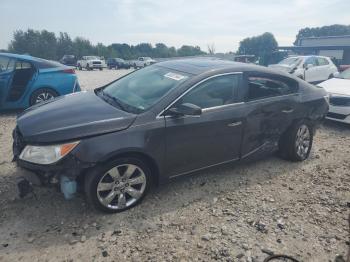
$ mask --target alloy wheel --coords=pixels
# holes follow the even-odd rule
[[[304,124],[300,126],[297,132],[295,144],[296,148],[297,155],[303,159],[305,159],[307,156],[310,146],[311,141],[311,137],[309,129],[307,125]]]
[[[51,93],[47,92],[43,92],[39,94],[38,94],[35,100],[35,102],[36,104],[42,102],[49,100],[54,98],[54,97]]]
[[[130,206],[140,199],[143,195],[146,188],[146,176],[143,170],[139,167],[135,165],[131,164],[123,164],[112,168],[103,175],[99,181],[97,188],[97,197],[100,203],[107,208],[117,210],[126,208]]]

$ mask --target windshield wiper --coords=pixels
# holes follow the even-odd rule
[[[118,107],[124,111],[127,111],[120,101],[115,97],[112,96],[108,94],[102,90],[98,93],[101,94],[102,94],[102,96],[108,99],[108,100],[113,102],[113,104],[114,104]]]

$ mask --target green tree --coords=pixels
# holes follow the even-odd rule
[[[22,54],[28,54],[39,57],[49,59],[57,59],[56,51],[57,45],[57,40],[55,34],[51,32],[45,30],[39,31],[29,29],[25,32],[21,30],[14,31],[13,39],[10,44],[8,48],[10,52],[14,52]]]
[[[177,50],[173,47],[168,47],[162,43],[157,43],[154,48],[150,43],[141,43],[136,45],[132,45],[116,43],[106,46],[101,43],[94,45],[87,39],[81,37],[77,37],[73,40],[66,32],[60,32],[57,37],[53,32],[49,32],[45,30],[40,31],[29,29],[26,31],[19,30],[14,32],[13,39],[8,48],[10,52],[22,54],[26,53],[35,56],[47,59],[53,59],[57,60],[63,57],[63,55],[74,55],[78,58],[87,55],[93,55],[102,56],[106,58],[111,57],[118,57],[126,59],[135,59],[140,56],[161,57],[190,56],[205,54],[198,46],[193,46],[185,45]]]
[[[277,50],[278,44],[273,35],[273,34],[267,32],[263,34],[258,36],[251,37],[243,39],[240,43],[239,48],[237,53],[243,55],[254,55],[259,58],[260,64],[264,64],[263,65],[267,64],[268,59],[271,55],[273,52]]]
[[[192,46],[184,45],[179,49],[177,51],[177,55],[180,56],[193,56],[205,54],[206,53],[202,51],[199,46]]]
[[[63,57],[65,55],[69,55],[74,54],[74,45],[72,40],[70,36],[66,33],[60,32],[59,36],[57,39],[57,58],[59,59]]]
[[[296,36],[296,40],[294,41],[294,45],[298,45],[300,38],[311,37],[334,36],[350,35],[350,25],[345,25],[336,24],[332,25],[319,27],[315,27],[311,28],[308,27],[300,29],[297,35]]]
[[[75,55],[79,58],[81,58],[83,56],[92,55],[96,55],[96,51],[90,42],[90,41],[81,37],[76,37],[73,42],[73,49],[74,55]]]

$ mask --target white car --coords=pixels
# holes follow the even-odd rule
[[[294,57],[289,57],[283,60],[277,64],[269,65],[270,68],[274,68],[282,71],[290,73],[308,82],[314,83],[323,81],[332,78],[338,72],[337,68],[329,57],[319,56],[292,56]]]
[[[340,73],[335,75],[335,78],[330,79],[317,85],[324,88],[329,94],[329,101],[330,105],[329,110],[327,117],[328,119],[345,123],[350,124],[350,68]]]
[[[132,66],[136,69],[137,68],[147,67],[146,66],[156,63],[157,62],[153,59],[149,57],[140,57],[136,60],[134,60],[131,62]]]
[[[103,62],[99,57],[95,56],[83,56],[82,59],[77,61],[77,66],[79,70],[82,70],[84,68],[87,70],[91,70],[96,69],[103,70],[104,65],[105,66]]]

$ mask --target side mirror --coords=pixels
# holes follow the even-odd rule
[[[167,110],[166,113],[167,115],[176,116],[186,116],[184,115],[193,116],[198,116],[202,114],[202,110],[199,106],[189,103],[185,103],[178,106],[174,107],[173,107]]]

